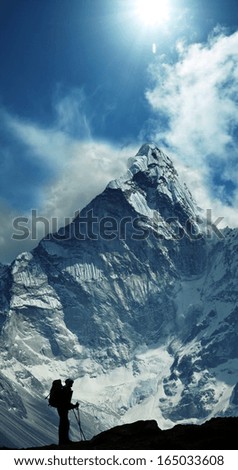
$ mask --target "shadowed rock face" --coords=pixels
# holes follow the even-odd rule
[[[75,442],[64,448],[71,449],[103,449],[108,450],[112,449],[116,450],[151,449],[158,449],[165,450],[169,449],[198,450],[227,450],[235,449],[234,439],[237,434],[238,426],[238,418],[215,418],[201,425],[177,425],[172,429],[163,431],[158,427],[156,421],[152,420],[146,421],[138,421],[133,423],[115,427],[98,435],[89,441]],[[60,449],[56,446],[48,446],[43,449]]]

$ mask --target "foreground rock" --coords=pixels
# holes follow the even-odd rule
[[[102,449],[109,450],[158,449],[167,450],[165,449],[202,450],[227,450],[235,449],[234,438],[237,434],[238,426],[238,418],[232,417],[226,418],[215,418],[201,425],[177,425],[171,429],[162,431],[154,420],[142,421],[115,427],[96,436],[89,441],[76,442],[71,444],[64,448],[71,449]],[[55,445],[39,448],[37,449],[64,449]]]

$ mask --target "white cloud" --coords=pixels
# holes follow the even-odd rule
[[[135,152],[135,147],[115,148],[112,144],[94,141],[92,142],[75,142],[75,146],[68,164],[55,183],[48,188],[48,196],[45,200],[42,210],[47,214],[53,214],[60,218],[67,216],[73,216],[78,209],[81,209],[88,203],[98,194],[104,190],[109,181],[121,175],[125,170],[128,157],[133,156]]]
[[[209,153],[223,154],[228,143],[232,143],[232,128],[238,121],[237,93],[238,87],[237,79],[238,75],[238,32],[230,36],[220,36],[210,39],[207,45],[194,44],[187,47],[179,48],[179,60],[172,65],[158,63],[151,67],[151,71],[154,81],[153,89],[147,91],[146,96],[153,109],[165,113],[169,118],[169,130],[166,134],[167,143],[189,159],[191,154],[203,159]]]
[[[237,161],[237,139],[236,130],[238,126],[238,32],[228,36],[220,32],[220,33],[209,38],[207,44],[195,44],[187,46],[178,42],[178,61],[172,65],[158,62],[151,66],[150,71],[153,81],[153,86],[145,92],[147,99],[158,118],[153,137],[156,142],[163,140],[171,153],[170,149],[178,156],[180,161],[191,168],[189,175],[191,189],[197,186],[197,174],[199,173],[200,186],[198,192],[202,200],[210,202],[229,213],[229,221],[235,223],[233,215],[234,211],[232,207],[225,207],[222,203],[222,187],[217,187],[217,202],[215,193],[209,192],[207,187],[209,176],[213,170],[214,159],[220,166],[224,182],[231,182],[237,187],[237,171],[234,167],[234,161]],[[237,207],[237,190],[233,195],[233,207]],[[160,128],[166,117],[168,125],[165,130]],[[202,172],[197,172],[200,166]],[[196,178],[192,178],[193,171]],[[188,172],[184,171],[185,177]]]
[[[65,133],[55,128],[44,128],[35,123],[28,121],[24,121],[17,117],[5,113],[6,119],[6,124],[16,139],[17,137],[30,151],[33,158],[37,158],[43,161],[46,165],[55,169],[62,169],[67,161],[67,155],[70,155],[74,146],[74,140]]]
[[[81,88],[75,88],[68,90],[67,94],[65,94],[61,86],[58,85],[54,98],[54,104],[53,104],[56,115],[56,128],[71,136],[76,134],[78,139],[88,140],[91,139],[91,131],[89,114],[92,114],[87,111],[87,99],[84,90]]]

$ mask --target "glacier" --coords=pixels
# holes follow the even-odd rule
[[[57,441],[57,413],[47,405],[46,399],[52,380],[74,378],[74,399],[79,401],[82,427],[88,438],[115,425],[132,422],[139,419],[156,419],[161,430],[179,423],[202,423],[214,416],[238,416],[238,410],[238,302],[237,273],[238,259],[238,229],[218,229],[211,223],[209,214],[198,206],[186,185],[182,183],[171,159],[153,143],[143,144],[136,156],[129,158],[126,174],[108,184],[104,191],[89,203],[69,225],[44,237],[33,251],[21,253],[9,266],[0,265],[0,327],[1,335],[0,358],[1,367],[0,394],[0,411],[2,422],[0,445],[10,447],[29,447]],[[78,438],[77,424],[71,416],[72,438]]]

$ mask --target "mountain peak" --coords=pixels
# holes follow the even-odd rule
[[[143,156],[152,157],[156,160],[158,160],[160,156],[164,156],[163,152],[160,150],[154,142],[147,142],[141,146],[136,155],[137,156]]]
[[[136,155],[128,159],[128,169],[126,173],[122,176],[117,179],[110,182],[108,186],[112,189],[116,189],[119,188],[123,189],[123,185],[128,183],[138,173],[142,173],[147,176],[148,184],[151,177],[154,182],[160,183],[159,178],[167,176],[169,177],[178,175],[169,157],[162,152],[154,143],[144,143],[140,148]]]
[[[111,181],[107,187],[114,190],[118,189],[122,191],[128,201],[134,208],[137,212],[149,217],[154,216],[154,210],[164,219],[179,219],[179,223],[183,225],[188,219],[192,219],[195,223],[200,217],[201,212],[186,185],[180,181],[179,176],[170,158],[160,149],[153,143],[145,143],[140,148],[136,155],[128,159],[128,169],[126,173],[118,179]]]
[[[155,149],[157,147],[155,143],[153,142],[145,142],[140,148],[138,152],[138,156],[140,154],[146,154],[150,152],[150,151]]]

